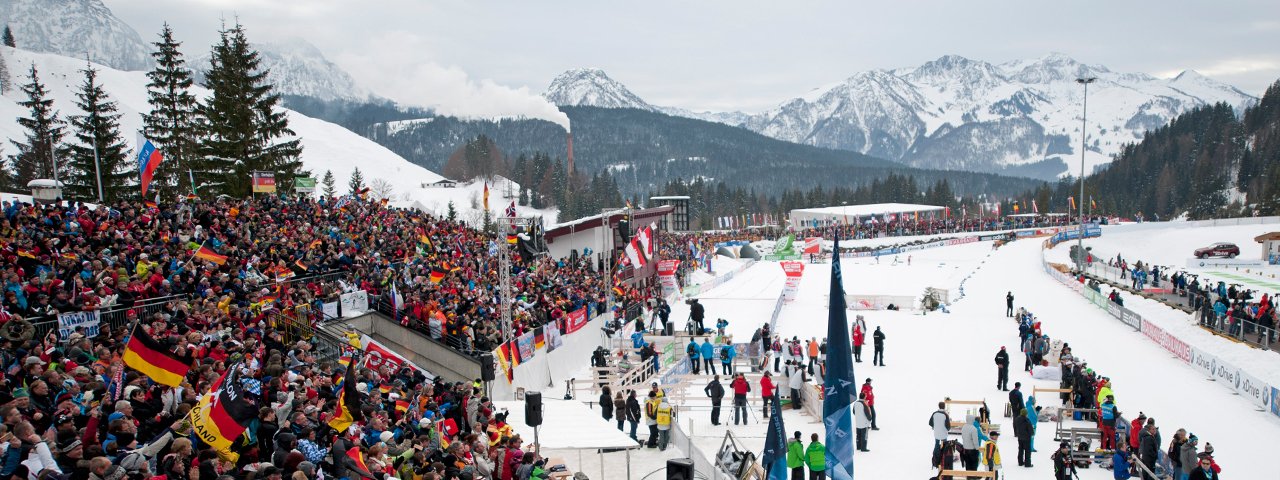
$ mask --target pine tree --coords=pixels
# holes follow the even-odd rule
[[[0,52],[0,94],[6,94],[12,90],[11,83],[11,79],[5,56],[5,52]]]
[[[446,219],[451,222],[456,220],[457,215],[457,211],[454,204],[452,200],[450,200],[447,205]]]
[[[336,192],[336,184],[334,176],[331,170],[326,170],[322,180],[323,190],[323,194],[325,198],[331,198],[335,196]]]
[[[11,28],[6,24],[3,30],[3,34],[0,38],[5,46],[16,48],[16,41],[12,32]]]
[[[13,186],[24,189],[29,181],[39,178],[54,179],[53,162],[56,155],[58,168],[57,176],[60,181],[66,178],[68,149],[61,143],[65,133],[65,122],[59,118],[58,112],[53,109],[53,98],[47,98],[48,93],[44,85],[40,82],[36,66],[32,64],[28,77],[31,82],[20,87],[28,99],[18,104],[30,110],[30,118],[20,117],[17,122],[25,129],[25,142],[11,141],[19,152],[10,157],[14,181]]]
[[[354,195],[358,194],[359,190],[364,189],[364,177],[357,166],[353,171],[348,183],[350,194]]]
[[[119,131],[119,115],[116,102],[111,100],[97,80],[97,71],[90,66],[85,66],[85,79],[77,96],[77,106],[86,115],[70,117],[78,143],[71,146],[70,173],[66,182],[68,197],[81,199],[98,198],[98,179],[100,174],[102,197],[107,203],[125,196],[133,175],[126,164],[128,148]]]
[[[151,188],[175,188],[194,175],[199,182],[221,182],[219,178],[202,171],[188,175],[188,170],[200,170],[196,160],[197,132],[197,100],[191,89],[193,84],[192,73],[179,49],[181,43],[174,40],[172,30],[166,22],[160,34],[160,40],[152,44],[157,48],[152,54],[156,64],[155,69],[147,73],[149,80],[147,87],[150,111],[143,113],[143,133],[162,153],[164,160],[157,169]]]
[[[199,149],[205,169],[221,176],[223,181],[220,190],[234,196],[246,196],[251,192],[250,176],[253,171],[274,172],[279,187],[288,189],[294,177],[304,173],[300,159],[302,148],[293,131],[289,129],[287,116],[279,106],[280,97],[267,82],[267,71],[260,68],[260,55],[250,47],[243,27],[238,23],[231,28],[220,31],[220,41],[213,48],[204,86],[210,90],[210,97],[197,108],[201,114],[204,140]]]

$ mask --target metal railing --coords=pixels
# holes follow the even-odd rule
[[[371,307],[377,312],[394,319],[398,318],[405,326],[468,356],[478,358],[487,351],[476,348],[469,337],[450,335],[447,329],[447,325],[441,325],[438,337],[432,334],[431,325],[407,312],[402,312],[398,316],[394,311],[386,295],[370,296],[370,297]]]
[[[145,321],[152,315],[160,311],[171,301],[188,300],[189,296],[184,294],[138,300],[130,305],[114,305],[100,311],[99,316],[100,325],[114,330],[125,326],[129,323],[128,312],[132,310],[137,313],[137,318]],[[58,328],[58,316],[45,316],[27,319],[35,328],[35,338],[43,338],[49,332]]]

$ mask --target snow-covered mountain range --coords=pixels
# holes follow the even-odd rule
[[[1075,79],[1096,76],[1097,81],[1089,86],[1088,142],[1085,156],[1089,171],[1108,162],[1123,144],[1140,139],[1143,132],[1163,125],[1178,114],[1200,105],[1226,101],[1239,111],[1258,99],[1233,87],[1188,70],[1169,80],[1144,74],[1114,72],[1103,66],[1084,64],[1056,52],[1036,59],[1014,61],[997,65],[950,54],[916,67],[862,72],[787,101],[770,110],[754,114],[695,112],[651,105],[599,69],[575,69],[558,76],[543,96],[558,105],[586,105],[610,108],[637,108],[737,125],[782,140],[860,152],[920,167],[1009,173],[1046,178],[1077,173],[1080,156],[1082,89]]]
[[[0,24],[7,25],[13,30],[17,47],[36,52],[55,53],[74,58],[84,58],[87,54],[92,61],[121,70],[145,70],[152,66],[151,47],[132,27],[118,18],[99,0],[0,0]]]
[[[347,72],[326,58],[318,48],[303,39],[297,37],[275,42],[256,43],[252,45],[259,53],[262,68],[268,69],[268,77],[277,92],[283,95],[294,95],[311,97],[323,100],[346,100],[359,101],[368,99],[371,95],[368,90],[358,85]],[[209,66],[210,51],[204,50],[189,63],[194,69],[197,82],[203,82],[203,73]]]

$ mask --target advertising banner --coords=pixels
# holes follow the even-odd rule
[[[527,332],[516,339],[519,356],[521,363],[528,362],[533,358],[535,351],[534,341],[535,337],[533,332]]]
[[[100,321],[99,312],[95,311],[89,311],[85,312],[73,312],[58,314],[59,334],[61,338],[66,341],[78,326],[83,328],[82,334],[89,338],[98,337],[100,326]]]
[[[822,237],[806,237],[803,252],[805,254],[813,254],[815,255],[821,253],[821,245]]]
[[[563,345],[563,340],[559,330],[554,323],[550,323],[545,326],[544,335],[545,335],[546,349],[548,353],[553,351]]]
[[[588,317],[586,317],[586,308],[577,308],[577,310],[568,312],[568,324],[564,330],[564,334],[570,334],[579,330],[588,323]]]
[[[657,272],[663,293],[661,294],[665,297],[675,294],[679,288],[676,277],[676,272],[680,262],[679,260],[660,260],[657,266]]]
[[[1141,322],[1141,332],[1146,336],[1185,362],[1191,363],[1191,355],[1190,348],[1184,342],[1160,328],[1156,326],[1151,322]]]
[[[803,273],[804,267],[804,263],[797,261],[784,261],[780,263],[786,277],[783,292],[783,298],[789,302],[795,299]]]
[[[1271,393],[1271,387],[1241,370],[1239,370],[1235,387],[1236,393],[1250,400],[1263,411],[1271,411],[1271,402],[1273,401]]]
[[[275,193],[276,191],[274,172],[253,171],[252,176],[252,189],[253,193]]]

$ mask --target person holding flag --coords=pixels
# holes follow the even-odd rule
[[[135,322],[128,339],[122,358],[126,365],[142,373],[157,383],[177,388],[183,381],[189,370],[190,366],[168,351],[168,349],[155,340]]]
[[[163,155],[155,145],[148,139],[144,137],[140,137],[137,157],[138,167],[140,178],[141,196],[145,197],[151,182],[158,167],[163,162]]]

